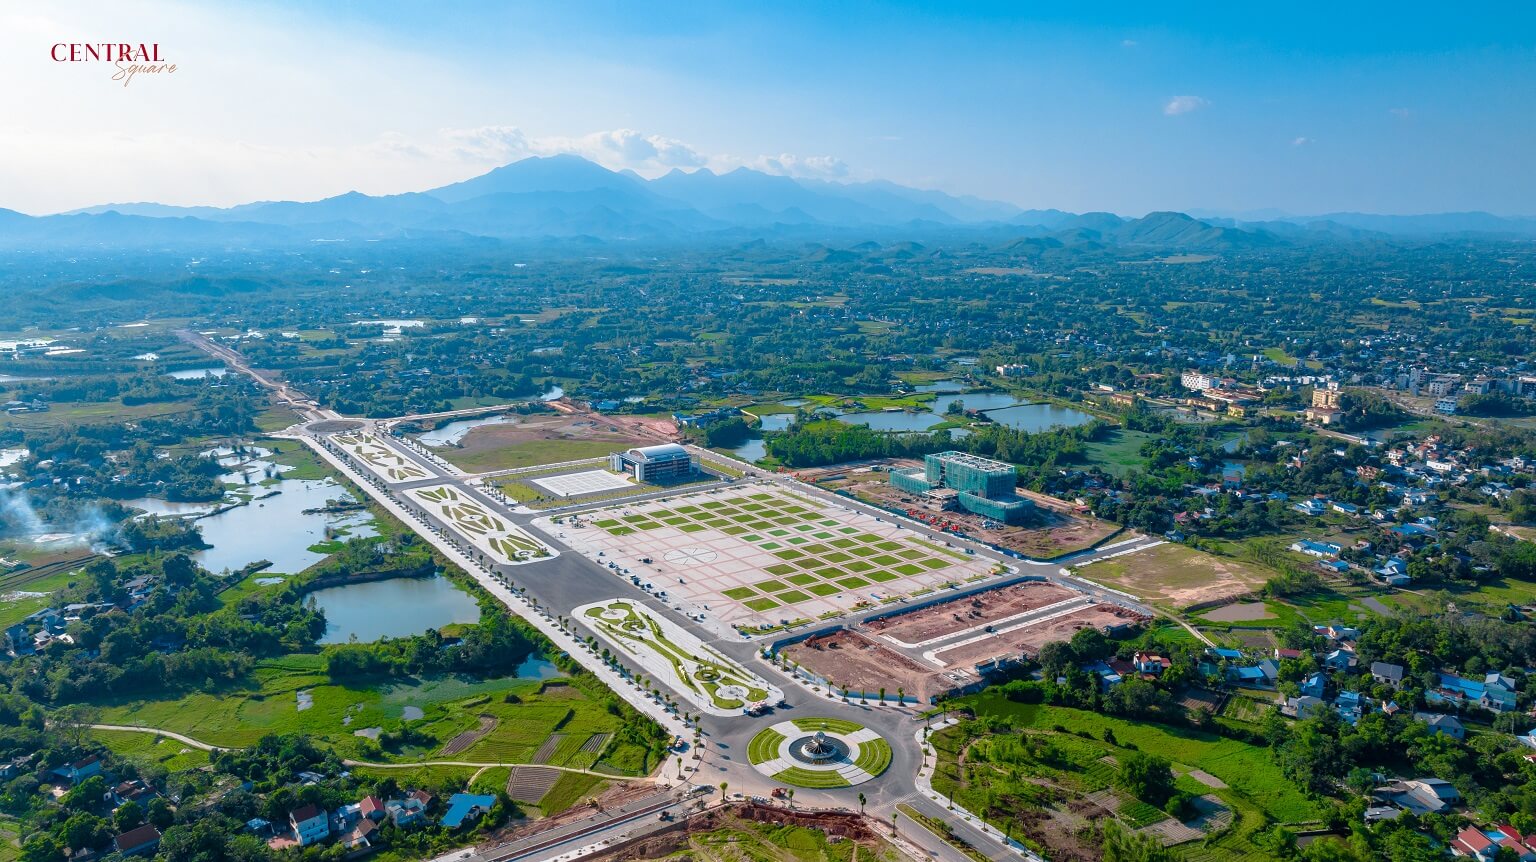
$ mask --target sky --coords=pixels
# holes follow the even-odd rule
[[[224,206],[258,200],[311,200],[355,190],[373,194],[427,190],[530,155],[572,153],[650,177],[675,169],[754,170],[845,182],[879,179],[1041,208],[1138,214],[1167,209],[1250,215],[1483,210],[1506,215],[1536,215],[1536,4],[1296,3],[898,3],[444,2],[179,2],[175,0],[6,0],[0,11],[0,206],[38,215],[103,203],[137,201]],[[137,74],[125,86],[110,63],[58,63],[49,56],[56,42],[155,42],[177,71]]]

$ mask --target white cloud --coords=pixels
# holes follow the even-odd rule
[[[1388,109],[1388,113],[1397,118],[1403,120],[1411,118],[1414,115],[1411,109],[1404,107],[1393,107]]]
[[[1132,39],[1123,39],[1120,44],[1124,48],[1133,48],[1139,46],[1139,41]]]
[[[1303,136],[1297,136],[1291,143],[1291,147],[1303,147],[1311,144],[1315,141],[1312,138]]]
[[[1191,95],[1181,95],[1171,98],[1165,105],[1163,111],[1166,116],[1178,116],[1200,110],[1210,105],[1209,101],[1203,97]]]

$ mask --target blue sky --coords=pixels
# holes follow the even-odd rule
[[[674,167],[744,167],[825,178],[883,179],[1037,206],[1137,214],[1155,209],[1416,212],[1479,209],[1508,214],[1536,212],[1536,6],[1488,4],[1452,15],[1444,4],[993,4],[409,3],[405,2],[188,4],[167,0],[10,4],[0,15],[0,71],[19,84],[0,96],[0,110],[20,122],[0,136],[12,159],[0,166],[0,205],[41,212],[125,198],[224,204],[259,198],[315,198],[355,188],[374,193],[427,188],[523,156],[570,151],[652,176]],[[128,31],[160,42],[183,63],[176,76],[110,87],[98,70],[62,69],[37,59],[53,38],[111,38]]]

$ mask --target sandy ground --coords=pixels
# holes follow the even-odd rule
[[[1258,567],[1232,558],[1219,557],[1176,544],[1162,544],[1144,551],[1094,562],[1081,567],[1077,572],[1084,578],[1132,594],[1148,602],[1182,608],[1198,605],[1209,605],[1250,595],[1260,588],[1271,575]]]
[[[1000,633],[989,638],[952,649],[938,652],[936,657],[951,667],[967,668],[1000,656],[1012,658],[1022,655],[1033,658],[1047,642],[1069,640],[1076,631],[1085,628],[1100,628],[1144,622],[1149,618],[1118,606],[1107,604],[1098,604],[1007,633]]]
[[[920,664],[888,646],[853,631],[840,631],[827,636],[810,639],[783,650],[785,656],[813,673],[832,681],[840,688],[876,692],[883,688],[893,694],[900,688],[909,696],[915,695],[924,703],[932,695],[952,687],[937,670]]]
[[[1048,582],[1025,582],[980,593],[899,615],[868,622],[864,626],[869,630],[890,636],[904,643],[915,644],[975,627],[1074,597],[1077,592]]]

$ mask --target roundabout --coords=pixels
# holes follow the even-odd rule
[[[831,789],[855,786],[874,779],[889,767],[892,755],[889,744],[874,731],[847,720],[828,718],[805,718],[779,722],[759,732],[748,744],[748,758],[754,769],[786,784],[813,789]]]

